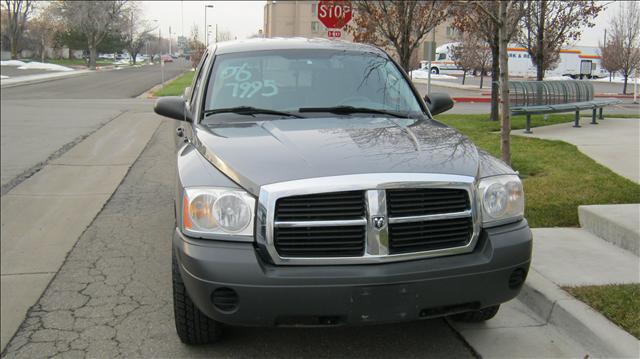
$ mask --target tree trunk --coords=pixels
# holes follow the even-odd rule
[[[90,44],[89,47],[89,69],[94,70],[96,69],[96,53],[97,53],[95,45]]]
[[[628,77],[628,75],[625,75],[624,77],[623,94],[627,94]]]
[[[537,81],[542,81],[544,77],[544,38],[545,24],[546,10],[547,0],[540,0],[540,15],[538,31],[537,38],[536,66],[537,70]]]
[[[499,104],[498,106],[499,94],[499,78],[500,74],[499,61],[499,44],[496,38],[495,45],[496,46],[492,46],[492,67],[491,82],[492,80],[491,89],[491,104],[490,121],[498,121],[499,116],[498,112]]]
[[[41,62],[45,63],[45,49],[46,51],[45,45],[45,41],[43,37],[41,44]]]
[[[502,0],[499,4],[499,18],[500,22],[499,29],[499,48],[500,70],[500,106],[501,128],[501,156],[503,161],[510,166],[511,163],[510,138],[510,115],[509,96],[508,55],[507,51],[508,45],[507,30],[506,26],[507,22],[507,9],[508,3]]]
[[[480,89],[484,88],[483,87],[483,81],[484,75],[484,71],[481,71],[480,74],[481,79],[480,82]]]
[[[407,54],[403,52],[403,53],[400,54],[400,64],[406,73],[409,73],[410,69],[409,70],[410,64],[411,53]]]
[[[17,38],[13,36],[11,36],[10,39],[10,43],[11,59],[17,59]]]
[[[465,80],[467,71],[465,69],[463,72],[462,86],[463,85],[465,84]]]

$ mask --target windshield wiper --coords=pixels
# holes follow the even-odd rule
[[[299,118],[303,118],[305,117],[288,112],[274,110],[268,109],[258,108],[250,106],[237,106],[237,107],[214,109],[206,110],[202,113],[205,115],[217,114],[222,113],[234,113],[243,115],[266,114],[282,116]]]
[[[361,107],[348,106],[344,106],[326,107],[307,107],[299,108],[298,111],[302,113],[307,112],[326,112],[340,114],[364,113],[368,113],[388,115],[395,117],[402,118],[410,118],[408,113],[402,113],[391,111],[386,110],[369,108]]]

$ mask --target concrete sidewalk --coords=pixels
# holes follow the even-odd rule
[[[2,351],[24,319],[28,309],[36,303],[65,260],[68,254],[80,236],[93,220],[117,188],[160,124],[160,118],[152,113],[127,112],[114,119],[54,161],[1,197],[0,286],[1,297],[0,312],[2,319],[0,346]]]
[[[564,332],[568,333],[585,349],[590,356],[601,357],[625,357],[635,358],[640,352],[640,342],[635,338],[584,303],[569,294],[561,288],[577,286],[640,283],[640,258],[630,252],[605,241],[584,229],[576,228],[534,228],[532,231],[534,240],[533,255],[530,271],[519,299],[535,313]]]
[[[608,118],[599,121],[598,125],[592,125],[584,120],[581,128],[573,128],[570,123],[566,123],[534,128],[531,135],[518,130],[511,133],[519,136],[555,140],[561,140],[576,145],[580,151],[618,174],[640,184],[640,113],[637,119],[624,119]]]

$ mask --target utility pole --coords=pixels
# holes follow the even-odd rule
[[[209,38],[208,34],[207,19],[207,8],[213,8],[213,5],[205,5],[205,24],[204,28],[205,34],[205,46],[208,47],[209,43],[208,38]]]
[[[171,26],[169,26],[169,55],[173,54],[172,53],[172,43],[171,45],[172,39]]]
[[[429,44],[428,48],[429,52],[428,57],[429,55],[428,68],[428,77],[427,90],[427,94],[431,94],[431,77],[432,69],[431,71],[432,60],[432,56],[434,52],[433,48],[435,44],[435,27],[431,30],[432,36],[432,38],[430,43]]]

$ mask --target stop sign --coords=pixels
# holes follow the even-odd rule
[[[331,29],[339,29],[345,26],[352,18],[352,9],[350,1],[342,0],[320,0],[317,5],[317,10],[318,18],[323,25]]]

